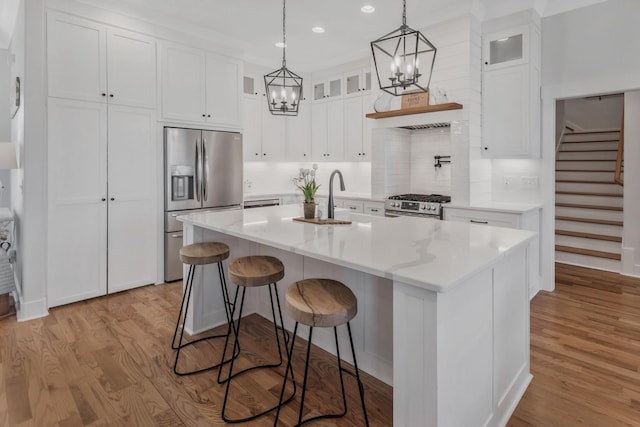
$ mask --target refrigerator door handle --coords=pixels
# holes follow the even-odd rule
[[[200,163],[199,142],[200,141],[196,140],[195,149],[195,196],[197,201],[200,202],[200,197],[201,191],[200,186],[201,182],[200,177]]]
[[[208,192],[207,188],[207,184],[209,177],[209,167],[208,156],[206,150],[206,140],[207,139],[203,138],[202,146],[203,154],[202,152],[203,173],[202,186],[203,200],[207,202],[207,196]]]

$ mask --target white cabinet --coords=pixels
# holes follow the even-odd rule
[[[311,103],[307,100],[302,100],[299,107],[298,115],[293,117],[285,117],[285,123],[286,135],[285,139],[286,147],[285,152],[287,161],[293,161],[302,162],[311,160],[312,147],[311,142],[311,122],[312,118]]]
[[[372,78],[371,67],[355,70],[344,75],[344,85],[345,97],[360,96],[365,93],[370,93],[372,85]]]
[[[540,31],[535,25],[526,25],[483,36],[482,112],[482,156],[492,158],[508,158],[539,157],[540,153]]]
[[[239,61],[188,47],[166,43],[162,49],[161,70],[162,112],[163,118],[171,120],[206,123],[235,127],[240,126],[241,109],[240,102],[241,84],[240,86],[241,66]]]
[[[343,200],[342,201],[342,207],[349,210],[354,213],[364,213],[364,202],[360,200],[357,200],[345,199]]]
[[[384,202],[366,201],[364,203],[364,213],[366,214],[378,216],[384,216]]]
[[[155,143],[154,123],[155,119],[153,110],[49,97],[48,107],[48,252],[47,267],[48,307],[60,305],[155,282],[156,274]]]
[[[344,157],[344,103],[340,100],[323,103],[318,103],[312,104],[312,157],[314,161],[342,161]]]
[[[532,231],[539,233],[540,225],[540,209],[532,209],[521,212],[493,210],[488,210],[470,207],[444,207],[444,220],[462,222],[508,228],[520,229]],[[529,281],[530,297],[532,298],[539,288],[540,276],[540,267],[539,238],[536,237],[530,244],[528,249],[529,269]]]
[[[257,161],[261,160],[280,161],[284,160],[285,156],[285,118],[281,116],[275,116],[270,113],[263,98],[251,96],[243,96],[243,115],[242,113],[244,127],[243,136],[243,148],[245,161]]]
[[[348,98],[344,100],[344,110],[345,120],[344,124],[345,140],[345,159],[348,161],[371,161],[371,136],[372,132],[370,123],[370,119],[366,119],[366,114],[372,111],[370,100],[370,96],[364,96]]]
[[[344,92],[342,75],[329,78],[318,80],[314,80],[312,84],[312,98],[313,102],[320,102],[343,97]]]
[[[72,99],[151,108],[156,107],[156,40],[129,31],[109,27],[105,25],[55,12],[48,12],[47,32],[48,80],[48,96]]]

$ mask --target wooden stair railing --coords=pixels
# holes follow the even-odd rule
[[[615,172],[614,181],[618,184],[622,186],[624,185],[622,176],[623,170],[623,163],[624,141],[624,110],[623,114],[620,135],[620,139],[618,147],[616,163],[616,168]]]

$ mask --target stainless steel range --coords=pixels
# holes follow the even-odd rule
[[[443,219],[443,210],[442,205],[450,202],[452,197],[436,194],[425,195],[421,194],[404,194],[388,197],[385,202],[385,216],[392,217],[404,215],[407,216],[430,217],[432,218]]]

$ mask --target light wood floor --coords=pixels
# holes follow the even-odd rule
[[[203,426],[222,425],[220,414],[225,388],[215,382],[217,370],[186,377],[175,376],[172,371],[174,354],[170,346],[183,286],[179,283],[151,286],[52,309],[48,317],[20,323],[13,317],[0,321],[0,426]],[[280,391],[283,366],[280,372],[241,376],[231,391],[230,417],[247,416],[251,409],[260,409],[260,402],[276,404]],[[305,399],[305,408],[339,410],[340,391],[335,358],[318,349],[309,374],[309,391]],[[256,315],[243,319],[240,337],[243,355],[236,363],[238,369],[269,356],[270,345],[275,350],[272,324]],[[372,426],[390,426],[392,422],[392,388],[363,373],[369,417]],[[349,410],[346,418],[316,425],[362,426],[363,420],[355,379],[345,374]],[[193,363],[219,360],[214,348],[222,347],[221,342],[206,341],[184,352],[182,369],[187,370]],[[297,399],[281,412],[281,426],[291,426],[297,422]],[[296,339],[295,378],[302,379],[303,340]],[[244,425],[256,426],[273,426],[274,416],[270,416]]]
[[[0,425],[5,426],[200,426],[221,425],[220,410],[224,388],[216,384],[213,371],[185,378],[172,375],[173,353],[169,347],[182,285],[174,284],[147,287],[53,309],[48,317],[18,324],[13,317],[0,321]],[[597,427],[640,426],[640,280],[617,275],[558,264],[555,293],[542,292],[532,300],[531,329],[531,352],[533,380],[508,426],[565,427],[578,426]],[[274,399],[280,388],[277,374],[262,373],[252,379],[246,379],[231,390],[234,401],[243,403],[230,408],[232,413],[242,415],[259,404],[255,401]],[[309,406],[324,409],[335,404],[340,392],[333,359],[325,353],[315,359],[312,368],[311,388],[319,392],[307,397]],[[366,396],[371,425],[392,426],[392,389],[365,374]],[[242,366],[262,358],[272,342],[263,338],[273,332],[269,323],[253,315],[244,324]],[[346,419],[316,425],[358,426],[363,424],[354,380],[346,378],[350,409]],[[185,370],[192,363],[215,359],[214,347],[207,344],[186,353]],[[295,411],[288,407],[282,414],[283,425],[294,425]],[[295,364],[300,378],[302,340],[297,340]],[[272,426],[271,416],[245,425]]]

